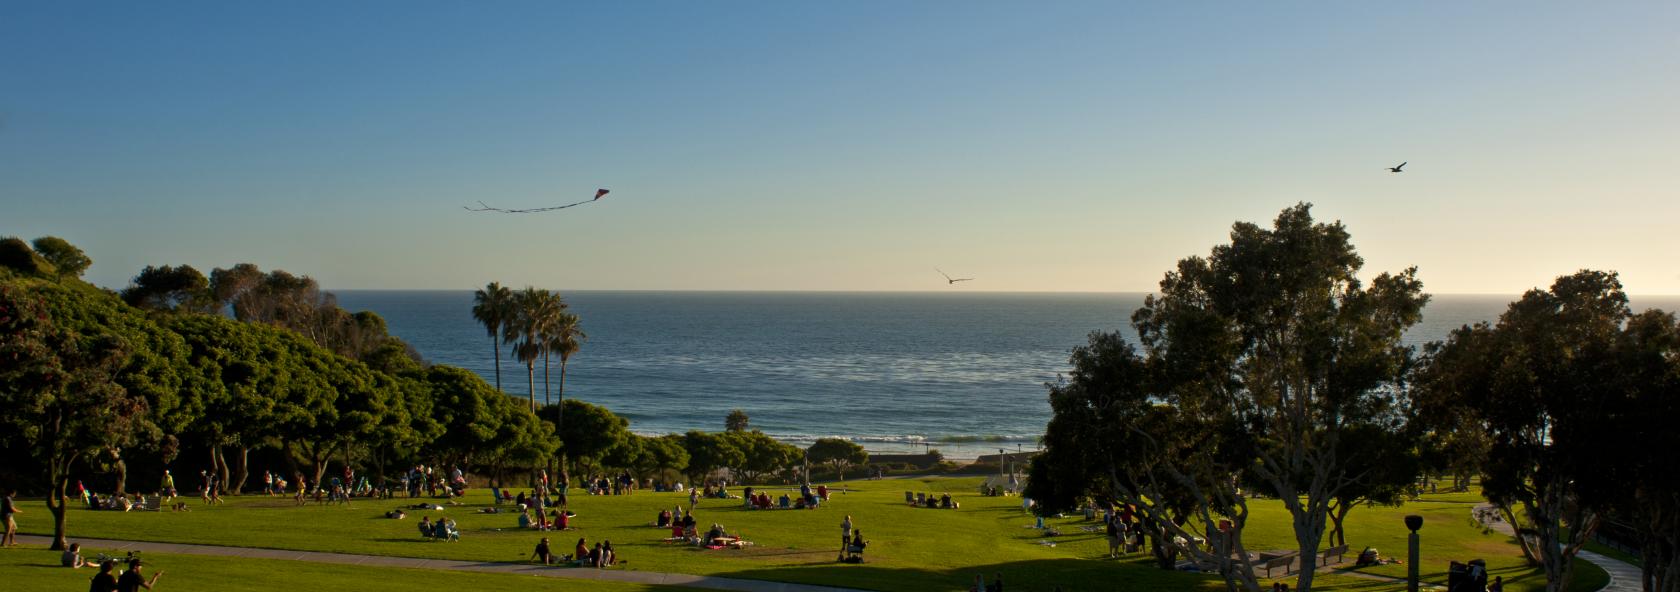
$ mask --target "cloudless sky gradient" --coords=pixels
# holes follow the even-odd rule
[[[119,288],[144,265],[187,263],[204,270],[246,261],[314,276],[329,288],[475,288],[489,281],[563,289],[1148,291],[1178,258],[1208,252],[1237,220],[1265,222],[1296,201],[1314,202],[1317,217],[1347,223],[1371,273],[1416,265],[1431,293],[1515,293],[1583,267],[1618,270],[1632,294],[1680,294],[1680,2],[1152,3],[828,2],[40,2],[0,1],[0,235],[62,235],[96,259],[88,279]],[[463,212],[464,203],[530,208],[586,199],[600,186],[614,191],[603,202],[543,215]],[[978,280],[948,288],[933,268]],[[1410,160],[1403,175],[1384,168]]]

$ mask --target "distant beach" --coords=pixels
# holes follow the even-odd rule
[[[723,428],[724,417],[735,407],[746,410],[754,427],[790,444],[805,445],[819,437],[845,436],[878,453],[917,453],[934,448],[952,460],[1034,448],[1050,415],[1044,385],[1065,369],[1069,351],[1095,330],[1130,330],[1129,316],[1143,302],[1143,293],[1012,294],[566,291],[572,310],[580,315],[589,340],[569,366],[567,396],[604,405],[631,420],[631,430],[648,435]],[[371,310],[386,318],[392,333],[410,342],[428,361],[463,366],[494,381],[490,340],[470,315],[471,291],[349,291],[335,291],[346,310]],[[1408,333],[1406,343],[1420,347],[1464,324],[1494,319],[1516,295],[1435,295],[1421,324]],[[524,369],[503,360],[503,387],[511,395],[526,397]],[[1680,297],[1633,297],[1632,307],[1680,310]]]

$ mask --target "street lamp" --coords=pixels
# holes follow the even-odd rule
[[[1419,592],[1419,545],[1419,538],[1418,531],[1424,522],[1421,515],[1406,515],[1403,522],[1410,531],[1408,538],[1408,592]]]

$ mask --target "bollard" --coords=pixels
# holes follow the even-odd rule
[[[1418,592],[1420,580],[1419,553],[1419,536],[1417,531],[1421,528],[1423,520],[1420,515],[1407,515],[1404,520],[1406,525],[1411,532],[1408,537],[1408,571],[1407,588],[1408,592]]]

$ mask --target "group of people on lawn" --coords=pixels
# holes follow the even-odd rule
[[[919,507],[923,507],[933,509],[956,509],[960,508],[960,503],[953,501],[949,493],[944,493],[940,496],[936,497],[930,493],[922,493],[914,494],[913,499],[911,492],[906,492],[906,500],[909,505]]]
[[[597,542],[592,548],[588,546],[586,538],[579,537],[572,555],[556,555],[551,550],[548,538],[544,536],[536,546],[532,559],[545,565],[552,565],[569,563],[578,566],[603,568],[615,565],[620,562],[610,541]]]

